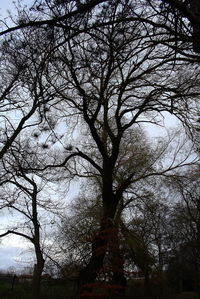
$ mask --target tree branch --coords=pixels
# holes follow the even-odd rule
[[[8,230],[8,231],[2,234],[0,234],[0,238],[4,237],[10,234],[14,234],[25,238],[32,242],[33,244],[34,240],[32,237],[31,237],[23,233],[18,232],[10,230]]]
[[[42,25],[56,26],[57,23],[65,20],[75,16],[76,15],[85,13],[91,10],[96,6],[104,2],[107,2],[107,0],[91,0],[91,1],[84,3],[86,4],[81,4],[77,9],[62,16],[57,17],[53,17],[52,19],[36,21],[32,21],[25,23],[23,23],[13,27],[11,27],[1,32],[0,31],[0,36],[24,28],[33,27],[44,26]]]

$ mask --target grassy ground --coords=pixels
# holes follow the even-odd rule
[[[152,290],[152,294],[145,294],[144,287],[136,285],[132,285],[127,288],[126,293],[126,299],[198,299],[198,295],[193,292],[184,292],[180,294],[175,294],[175,292],[171,290],[166,288],[161,290],[156,288],[156,287]],[[65,283],[55,282],[42,283],[41,295],[41,299],[75,299],[75,290],[73,286]],[[7,283],[0,283],[0,299],[31,299],[31,289],[29,285],[23,284],[16,284],[13,290],[11,289],[12,287],[11,283],[5,282]]]
[[[57,285],[51,284],[53,285],[43,285],[41,291],[41,299],[72,299],[75,297],[74,294],[75,293],[73,289],[69,287],[62,285]],[[24,284],[25,285],[15,285],[14,289],[12,290],[10,284],[7,283],[5,284],[0,285],[0,299],[31,299],[31,288],[28,286]]]

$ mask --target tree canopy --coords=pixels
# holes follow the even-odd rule
[[[163,184],[162,178],[184,176],[189,168],[197,167],[199,156],[192,143],[183,138],[181,134],[168,133],[168,138],[160,139],[152,145],[143,125],[163,126],[164,113],[173,116],[179,120],[190,138],[194,136],[199,117],[199,83],[200,79],[198,34],[199,24],[197,19],[199,8],[196,1],[130,1],[126,0],[112,1],[55,1],[37,1],[29,8],[19,7],[14,26],[1,31],[1,63],[0,92],[1,146],[0,153],[1,173],[0,186],[11,188],[13,182],[20,195],[13,201],[8,199],[8,194],[2,193],[2,208],[16,208],[21,201],[27,210],[22,212],[32,221],[33,226],[31,239],[34,243],[36,256],[40,255],[40,261],[44,262],[40,244],[40,227],[37,213],[40,202],[36,197],[40,180],[60,186],[76,179],[86,184],[94,182],[98,202],[96,215],[98,219],[93,232],[90,237],[89,255],[79,273],[79,279],[81,298],[86,298],[93,293],[93,286],[99,278],[108,256],[111,257],[109,281],[122,299],[125,295],[126,279],[123,253],[121,249],[122,239],[127,240],[129,250],[143,269],[147,284],[149,279],[149,269],[153,262],[153,247],[157,248],[160,271],[162,270],[163,239],[156,235],[165,226],[159,221],[160,213],[167,210],[159,202],[157,192]],[[148,246],[147,235],[143,235],[140,230],[147,220],[154,231],[154,245]],[[142,201],[137,208],[140,216],[127,222],[128,214],[124,210],[132,207],[138,200]],[[153,213],[156,223],[152,219],[151,211],[159,210],[159,214]],[[89,203],[89,197],[85,191],[85,200]],[[39,282],[44,263],[39,271]],[[47,211],[50,202],[43,205]],[[9,231],[1,233],[2,237],[7,235]],[[72,226],[76,226],[76,219],[72,221]],[[32,203],[32,214],[28,205]],[[116,298],[115,291],[111,298]],[[132,239],[129,243],[129,233]],[[127,233],[128,222],[130,227]]]

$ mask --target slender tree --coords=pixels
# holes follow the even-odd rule
[[[26,142],[22,142],[26,146],[23,150],[21,143],[18,143],[18,148],[12,149],[12,156],[8,157],[9,156],[4,157],[3,164],[7,175],[0,185],[1,187],[1,209],[12,212],[14,217],[18,220],[13,227],[8,225],[8,229],[4,232],[0,234],[0,239],[8,235],[17,235],[32,243],[34,250],[36,263],[35,263],[34,268],[32,288],[32,297],[35,299],[39,299],[40,295],[41,279],[46,257],[44,245],[45,230],[45,222],[50,224],[52,220],[55,222],[54,218],[58,210],[58,205],[55,198],[52,202],[50,194],[47,193],[46,181],[42,178],[30,173],[28,174],[24,172],[22,167],[30,158],[26,159],[27,154],[31,155],[26,145]],[[25,150],[27,153],[23,154]]]

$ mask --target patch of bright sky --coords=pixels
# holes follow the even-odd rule
[[[12,266],[19,270],[21,262],[22,251],[21,249],[18,245],[17,247],[9,244],[7,237],[0,246],[0,271],[4,271],[8,270],[8,268]],[[18,238],[17,243],[21,243]]]
[[[8,22],[10,23],[11,21],[9,17],[9,13],[11,13],[11,11],[14,16],[15,14],[15,5],[13,0],[1,0],[0,5],[0,18],[7,23]]]
[[[1,17],[5,17],[8,16],[8,12],[10,9],[10,11],[14,9],[14,1],[12,0],[1,0],[0,5],[0,13]]]
[[[26,241],[24,238],[17,236],[12,235],[4,237],[1,241],[0,246],[0,270],[6,270],[8,267],[13,266],[17,269],[21,267],[23,263],[27,262],[30,258],[28,251],[28,246],[30,246],[30,242]],[[9,224],[12,224],[12,219],[11,215],[7,214],[8,215],[2,215],[1,213],[0,217],[1,227],[2,227],[8,223],[9,220]]]
[[[161,125],[157,125],[149,123],[147,123],[143,125],[145,129],[150,137],[151,138],[155,138],[160,136],[164,136],[167,134],[167,130],[174,128],[178,128],[181,124],[180,122],[174,115],[167,112],[163,112],[162,115],[163,118],[162,123]]]
[[[18,6],[18,2],[22,3],[22,5],[25,4],[28,6],[32,6],[30,5],[34,3],[34,0],[22,0],[18,1],[8,0],[1,0],[0,3],[0,19],[4,21],[10,26],[11,26],[13,22],[12,21],[9,16],[11,13],[14,17],[16,14],[16,7]],[[1,27],[2,25],[5,29],[2,22]]]
[[[1,240],[0,247],[0,270],[6,271],[8,268],[12,266],[16,268],[16,270],[20,270],[22,268],[26,266],[27,266],[28,261],[33,258],[32,252],[27,251],[29,247],[30,249],[30,242],[26,241],[26,240],[19,236],[9,235],[11,236],[7,236]],[[1,227],[9,221],[10,224],[10,217],[7,216],[9,215],[2,215],[1,213],[0,217]]]

